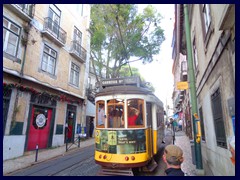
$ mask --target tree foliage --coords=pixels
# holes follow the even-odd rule
[[[163,30],[160,26],[161,16],[153,6],[149,5],[144,9],[142,14],[137,14],[137,5],[129,4],[94,4],[91,8],[91,22],[90,29],[92,33],[91,40],[91,56],[93,65],[98,67],[100,74],[104,68],[107,78],[114,78],[120,76],[120,70],[122,66],[126,65],[131,57],[137,58],[144,63],[149,63],[153,61],[153,55],[159,54],[160,46],[165,39]]]

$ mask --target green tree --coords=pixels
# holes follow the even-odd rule
[[[106,69],[106,78],[115,78],[120,76],[120,71],[121,67],[128,64],[131,57],[138,58],[135,60],[140,60],[144,63],[149,63],[153,61],[153,55],[158,54],[160,50],[160,46],[165,39],[163,29],[159,25],[162,18],[153,6],[149,5],[144,9],[142,14],[137,14],[137,5],[129,4],[94,4],[91,8],[91,22],[90,29],[92,33],[91,40],[91,58],[93,67],[97,66],[101,77],[102,69]]]
[[[144,84],[144,86],[148,88],[154,92],[155,92],[155,89],[152,83],[148,82],[145,82],[147,81],[143,78],[145,77],[142,77],[138,69],[139,68],[133,67],[131,67],[131,73],[129,67],[127,65],[123,65],[120,70],[119,73],[119,77],[126,77],[135,76],[139,76],[141,80],[142,84]]]

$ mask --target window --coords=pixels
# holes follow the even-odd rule
[[[16,4],[21,10],[31,17],[33,17],[33,10],[34,6],[33,8],[34,4]]]
[[[79,81],[80,67],[73,63],[71,63],[71,67],[70,78],[70,83],[78,87],[79,85]]]
[[[204,21],[205,33],[207,33],[210,26],[211,20],[210,12],[210,8],[209,4],[204,4],[203,7],[203,13]]]
[[[78,28],[74,27],[74,38],[73,36],[74,41],[79,42],[77,43],[81,44],[82,38],[82,33],[79,29],[78,31]]]
[[[226,139],[226,137],[224,123],[222,111],[221,98],[220,89],[218,88],[211,96],[212,111],[213,115],[214,124],[216,136],[217,145],[221,147],[227,148]]]
[[[201,128],[202,140],[204,140],[205,142],[206,138],[205,140],[205,135],[204,122],[202,108],[202,106],[199,110],[200,122]]]
[[[20,33],[20,27],[15,24],[9,20],[3,17],[3,51],[13,56],[17,56],[18,45],[19,41]]]
[[[144,105],[143,106],[144,102],[142,99],[129,99],[127,102],[127,107],[128,105],[127,109],[128,121],[128,126],[129,128],[142,127],[144,126],[144,113],[143,109]]]
[[[78,11],[80,15],[83,16],[83,4],[75,4],[76,9],[77,13]]]
[[[200,7],[201,17],[200,15],[201,19],[202,29],[203,34],[203,38],[205,46],[205,48],[207,47],[210,37],[213,31],[213,27],[211,18],[211,14],[210,5],[208,4],[202,4],[198,7]]]
[[[107,101],[107,127],[110,128],[124,128],[125,123],[124,120],[124,100],[122,99],[112,99]]]
[[[82,35],[81,31],[80,31],[75,27],[74,28],[73,44],[73,49],[79,53],[81,54],[81,49]]]
[[[161,127],[159,128],[164,129],[164,111],[163,107],[157,106],[157,114],[156,112],[157,120],[157,127]]]
[[[106,121],[105,108],[105,102],[101,100],[99,101],[97,101],[96,104],[96,119],[95,117],[96,121],[96,125],[99,129],[99,127],[104,128],[105,126]]]
[[[195,39],[194,37],[193,46],[194,60],[194,68],[196,75],[198,72],[198,57],[196,45]]]
[[[41,68],[42,70],[49,73],[53,75],[55,74],[55,69],[57,54],[57,52],[53,50],[53,49],[46,45],[45,44],[44,49],[42,63]]]
[[[49,10],[49,16],[48,16],[50,19],[48,26],[48,28],[49,28],[53,31],[56,36],[60,35],[59,34],[59,30],[60,20],[61,12],[55,5],[51,4]]]

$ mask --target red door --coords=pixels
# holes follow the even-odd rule
[[[30,126],[28,136],[27,150],[35,150],[36,146],[37,144],[38,146],[38,148],[41,149],[47,148],[48,139],[49,139],[50,126],[52,114],[52,109],[50,109],[42,107],[33,107],[32,110],[32,114],[30,122]]]

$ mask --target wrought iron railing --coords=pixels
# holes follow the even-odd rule
[[[34,10],[35,4],[16,4],[18,8],[32,18],[33,18],[34,12]]]
[[[48,18],[44,18],[44,30],[51,32],[51,33],[54,37],[60,41],[65,44],[66,43],[66,39],[67,33],[59,26],[58,22],[54,22],[51,18],[47,17]]]
[[[85,62],[86,62],[86,50],[80,45],[78,41],[72,41],[71,44],[71,52],[75,53],[75,54]]]

